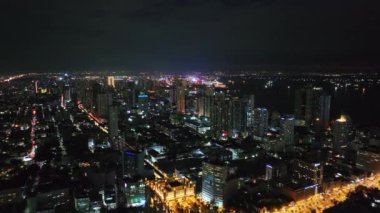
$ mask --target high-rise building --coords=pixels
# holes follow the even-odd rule
[[[97,100],[98,94],[102,93],[102,85],[101,85],[97,82],[92,82],[92,88],[93,102],[92,100],[93,104],[97,104],[98,102]]]
[[[205,89],[204,104],[204,116],[210,118],[211,116],[211,112],[213,103],[214,95],[214,88],[210,87],[208,87]]]
[[[92,101],[94,101],[93,96],[93,91],[91,87],[86,87],[84,93],[84,97],[80,100],[82,101],[84,106],[87,108],[91,108],[96,104]]]
[[[228,106],[229,107],[227,116],[228,122],[228,133],[230,137],[234,137],[235,136],[243,130],[244,123],[245,118],[244,113],[245,109],[244,108],[243,101],[238,97],[234,97],[229,99]]]
[[[330,111],[331,97],[332,96],[323,94],[319,98],[319,110],[317,118],[319,125],[322,129],[326,129],[329,127],[330,117]]]
[[[146,201],[145,192],[146,185],[145,184],[144,179],[139,176],[138,176],[131,178],[127,178],[123,181],[125,181],[125,193],[126,207],[139,207],[144,206]]]
[[[66,102],[70,102],[71,100],[71,94],[72,90],[70,86],[68,85],[67,84],[64,88],[64,92],[63,93],[64,97],[64,101]]]
[[[127,99],[127,103],[129,107],[136,107],[137,101],[137,99],[136,94],[137,96],[136,89],[136,85],[134,81],[129,81],[127,82],[126,95]]]
[[[228,173],[228,166],[223,163],[207,162],[203,162],[202,169],[202,191],[201,195],[203,201],[208,202],[219,207],[223,206],[223,200],[224,189]]]
[[[315,162],[310,162],[302,160],[295,160],[292,165],[292,169],[293,177],[292,182],[302,183],[317,184],[321,185],[323,180],[323,166],[321,163]]]
[[[201,95],[196,98],[197,104],[197,113],[199,117],[204,116],[205,116],[205,97],[202,95]]]
[[[309,87],[305,88],[295,90],[295,108],[294,112],[297,126],[305,126],[309,127],[312,124],[314,116],[315,108],[315,104],[314,93],[313,88]]]
[[[197,112],[197,101],[195,97],[193,96],[195,95],[189,95],[185,96],[185,110],[187,113],[194,114]]]
[[[39,81],[37,80],[35,80],[34,83],[35,94],[36,94],[39,92],[39,88],[38,85]]]
[[[268,110],[265,108],[255,108],[254,111],[253,130],[253,136],[259,139],[263,139],[267,132],[268,128]]]
[[[131,177],[133,177],[137,175],[143,176],[145,171],[144,166],[144,159],[145,153],[143,152],[127,150],[123,152],[123,170],[124,176]]]
[[[341,117],[333,122],[332,126],[333,142],[333,151],[336,153],[341,153],[343,147],[347,145],[348,141],[349,127],[349,123],[347,117],[343,115],[341,115]]]
[[[186,89],[184,85],[180,84],[178,84],[176,89],[177,93],[177,99],[176,97],[177,105],[177,113],[181,114],[185,114],[186,112]]]
[[[103,117],[103,118],[108,116],[109,114],[109,106],[112,102],[112,96],[108,93],[100,93],[99,95],[98,93],[96,100],[97,100],[96,111],[98,116]]]
[[[287,163],[280,161],[272,161],[265,165],[265,180],[274,180],[282,178],[286,176],[287,174]]]
[[[171,105],[172,106],[176,105],[177,101],[177,96],[176,92],[177,94],[176,88],[175,86],[171,86],[169,92],[169,101]]]
[[[112,88],[115,88],[115,77],[113,76],[108,76],[107,79],[107,85]]]
[[[280,133],[281,141],[284,143],[287,148],[293,147],[294,145],[294,134],[295,120],[293,116],[285,116],[280,119]]]
[[[225,97],[224,93],[220,92],[215,94],[215,96],[212,101],[210,116],[211,128],[211,132],[213,137],[215,138],[226,137],[228,134],[227,129],[228,131],[228,121],[227,117],[228,113],[228,106],[226,103]]]
[[[119,130],[118,125],[118,118],[119,110],[118,106],[113,105],[109,107],[109,124],[108,128],[109,132],[109,137],[110,135],[111,140],[117,137],[118,135]]]
[[[250,95],[249,95],[244,98],[246,103],[245,106],[245,112],[244,112],[246,120],[245,123],[246,129],[252,131],[253,127],[254,109],[254,95],[252,94]]]

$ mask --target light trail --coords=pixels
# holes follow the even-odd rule
[[[107,127],[103,127],[102,125],[104,124],[103,121],[102,121],[91,113],[86,110],[80,102],[78,105],[78,107],[82,112],[86,114],[88,118],[92,121],[94,121],[95,125],[99,127],[104,133],[108,134],[109,132]]]
[[[25,74],[19,74],[21,75],[10,76],[5,79],[2,79],[1,82],[9,82],[13,80],[15,80],[19,78],[21,78],[25,76]]]
[[[31,129],[30,136],[30,141],[32,145],[31,149],[27,156],[26,156],[22,159],[25,161],[29,161],[34,159],[35,157],[35,152],[37,147],[35,139],[35,131],[37,120],[36,116],[36,112],[34,108],[32,111]]]

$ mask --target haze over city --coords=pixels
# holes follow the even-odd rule
[[[34,1],[17,0],[19,1],[0,1],[0,11],[2,31],[0,38],[0,69],[2,73],[17,71],[22,72],[35,71],[39,72],[54,71],[93,70],[124,70],[129,69],[141,71],[157,70],[162,71],[204,70],[255,65],[289,65],[378,67],[380,51],[379,6],[379,2],[370,0],[359,1],[351,0],[339,0],[335,1],[319,0],[304,1],[296,0],[281,1],[277,0],[140,0],[132,1],[114,0],[110,2],[101,0],[70,1],[50,1],[46,0]]]

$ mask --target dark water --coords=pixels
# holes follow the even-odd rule
[[[325,91],[331,95],[331,120],[339,117],[341,113],[348,114],[352,119],[354,124],[360,126],[380,126],[380,85],[362,85],[357,89],[351,87],[335,89],[332,85],[322,82],[313,82],[313,84],[324,88]],[[274,80],[272,87],[265,88],[264,87],[268,80],[245,80],[245,84],[241,79],[235,79],[235,84],[227,84],[232,91],[237,90],[236,93],[247,94],[255,94],[255,107],[265,107],[272,111],[277,111],[283,114],[292,114],[294,110],[294,99],[295,89],[309,84],[307,83],[296,81],[278,80]],[[364,87],[366,91],[362,91]]]

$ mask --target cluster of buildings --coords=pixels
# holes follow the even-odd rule
[[[1,142],[0,147],[5,151],[1,154],[0,191],[0,209],[23,210],[27,212],[55,212],[65,209],[80,212],[99,212],[115,210],[146,212],[220,212],[232,211],[258,212],[264,209],[276,208],[287,203],[304,199],[318,193],[326,193],[340,186],[369,177],[380,171],[379,133],[377,129],[362,130],[355,127],[350,117],[344,114],[337,118],[331,116],[331,96],[328,89],[307,85],[295,89],[293,113],[280,114],[268,106],[262,106],[255,101],[255,95],[229,87],[232,82],[207,75],[198,78],[191,76],[150,75],[128,76],[88,73],[72,75],[29,75],[4,83],[0,98]]]

